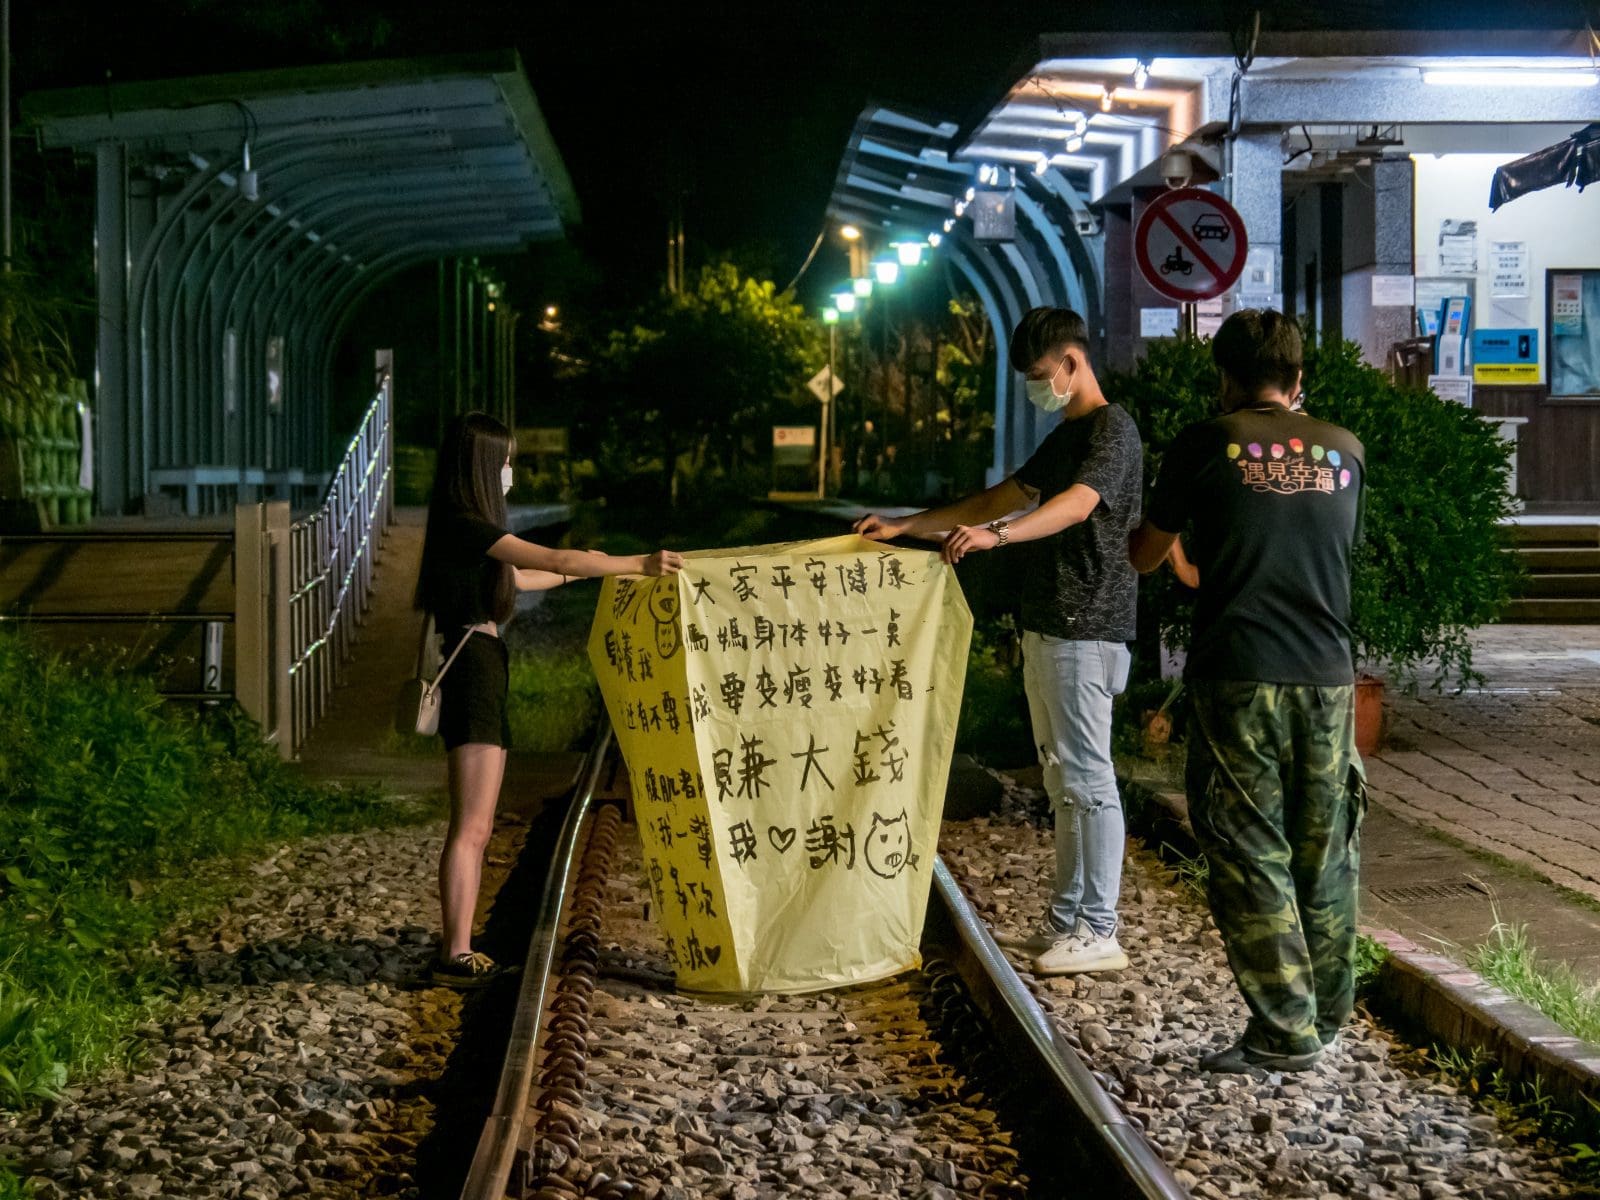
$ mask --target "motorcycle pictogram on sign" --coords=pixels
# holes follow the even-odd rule
[[[1135,258],[1145,279],[1161,296],[1181,302],[1206,300],[1222,294],[1236,282],[1245,266],[1248,242],[1242,218],[1226,200],[1204,188],[1184,188],[1163,193],[1151,201],[1141,216],[1134,235]]]

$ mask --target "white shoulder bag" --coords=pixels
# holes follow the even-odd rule
[[[440,714],[440,683],[468,639],[476,632],[492,632],[493,626],[487,623],[470,626],[449,656],[431,680],[426,675],[434,625],[433,616],[425,617],[419,649],[416,675],[401,686],[395,716],[395,727],[398,733],[431,736],[437,734]]]

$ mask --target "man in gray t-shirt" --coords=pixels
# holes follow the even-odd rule
[[[900,520],[868,515],[855,525],[858,532],[874,540],[947,531],[942,552],[948,562],[1001,545],[1027,543],[1019,585],[1021,596],[1025,685],[1047,793],[1055,811],[1056,875],[1049,911],[1038,933],[999,940],[1034,955],[1034,973],[1046,975],[1121,969],[1129,962],[1117,939],[1117,911],[1125,830],[1110,748],[1112,699],[1126,687],[1130,656],[1126,643],[1135,636],[1136,576],[1127,558],[1127,538],[1138,521],[1142,481],[1142,448],[1136,428],[1125,410],[1106,401],[1087,357],[1087,330],[1081,316],[1064,308],[1036,308],[1026,314],[1011,337],[1010,364],[1025,375],[1029,400],[1046,412],[1061,412],[1061,422],[1015,475],[977,495]],[[1007,517],[1036,503],[1037,508],[1013,519]]]

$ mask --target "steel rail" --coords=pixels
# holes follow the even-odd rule
[[[1037,1090],[1040,1110],[1061,1118],[1055,1127],[1086,1177],[1098,1180],[1096,1195],[1129,1200],[1185,1200],[1189,1195],[1139,1129],[1118,1107],[1083,1059],[1049,1019],[997,946],[984,922],[953,879],[942,859],[936,856],[924,951],[938,951],[954,968],[1011,1066]],[[507,1195],[517,1163],[534,1070],[546,1040],[544,1024],[558,939],[567,916],[570,887],[589,823],[595,784],[613,733],[607,723],[579,772],[579,786],[562,830],[544,890],[526,960],[506,1058],[491,1115],[486,1120],[460,1200],[498,1200]]]
[[[492,1110],[485,1124],[461,1194],[461,1200],[500,1200],[505,1196],[516,1161],[535,1066],[544,1038],[543,1021],[551,983],[551,969],[566,912],[569,887],[591,809],[594,791],[614,734],[608,721],[601,716],[602,727],[579,771],[576,793],[564,823],[540,901],[536,923],[524,965],[507,1052]]]
[[[933,891],[939,903],[931,907],[924,942],[936,941],[954,952],[950,959],[1011,1065],[1024,1074],[1040,1089],[1041,1109],[1052,1109],[1066,1118],[1058,1129],[1083,1165],[1084,1177],[1098,1179],[1095,1195],[1140,1200],[1183,1200],[1189,1195],[1160,1156],[1104,1090],[1082,1058],[1049,1019],[1007,961],[983,921],[952,878],[941,857],[935,857]]]

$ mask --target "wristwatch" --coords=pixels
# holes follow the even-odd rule
[[[988,527],[997,537],[997,545],[1002,546],[1007,545],[1008,537],[1009,521],[1005,519],[992,521]]]

